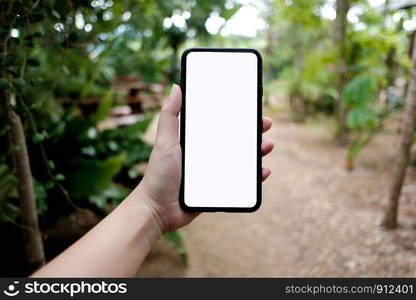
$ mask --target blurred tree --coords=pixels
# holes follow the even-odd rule
[[[2,174],[14,170],[16,176],[3,176],[11,187],[2,193],[0,217],[2,222],[21,223],[25,239],[28,261],[36,267],[45,262],[37,216],[41,216],[41,226],[55,222],[58,217],[75,209],[93,204],[96,209],[106,212],[109,205],[116,205],[125,195],[131,183],[126,184],[128,188],[114,182],[115,178],[136,183],[141,179],[131,166],[147,160],[152,147],[142,142],[140,135],[151,121],[151,116],[138,121],[131,127],[97,132],[97,123],[106,117],[116,95],[112,88],[112,83],[116,75],[136,75],[146,82],[178,81],[178,50],[187,39],[207,40],[212,37],[206,29],[205,22],[214,13],[227,20],[238,9],[238,5],[227,8],[224,0],[203,1],[197,5],[197,1],[142,1],[134,0],[122,1],[100,0],[47,1],[37,0],[2,0],[0,4],[0,80],[1,96],[0,111],[5,118],[1,121],[0,140],[0,169]],[[82,101],[95,98],[102,99],[97,111],[91,115],[82,115],[79,106]],[[95,180],[88,188],[80,179],[88,175]],[[20,209],[15,207],[18,199]],[[65,202],[55,200],[64,198]],[[5,144],[6,136],[9,146]]]
[[[347,113],[345,105],[343,99],[343,93],[345,82],[346,62],[346,52],[347,20],[347,16],[350,6],[349,0],[336,0],[336,37],[335,42],[338,49],[337,76],[337,115],[338,119],[337,138],[338,142],[342,145],[347,145],[347,127],[346,123]]]
[[[406,174],[407,167],[409,164],[411,147],[413,142],[415,127],[416,99],[416,55],[415,50],[413,50],[412,59],[413,66],[412,71],[412,77],[407,92],[404,111],[403,115],[401,141],[398,153],[395,173],[389,194],[388,203],[385,210],[384,218],[382,224],[387,229],[395,229],[397,226],[397,219],[400,195],[403,184]]]
[[[12,27],[18,19],[18,11],[20,14],[22,7],[22,3],[10,1],[4,1],[0,3],[1,19],[0,29],[2,30],[0,38],[1,59],[0,63],[1,67],[1,96],[2,102],[0,107],[2,114],[8,122],[7,139],[11,152],[13,169],[17,180],[17,187],[23,236],[25,243],[25,247],[28,263],[37,268],[45,263],[45,258],[42,240],[39,228],[34,187],[32,179],[32,175],[26,142],[25,134],[20,116],[16,112],[16,100],[15,89],[24,84],[23,75],[16,73],[16,65],[17,55],[11,51],[9,43],[11,36],[9,35],[11,23]],[[33,17],[32,13],[35,5],[27,9],[29,13],[27,17]]]
[[[345,165],[347,170],[352,170],[354,166],[354,160],[363,148],[375,135],[386,131],[384,124],[393,117],[395,112],[403,106],[400,93],[392,93],[389,89],[397,90],[396,83],[396,76],[406,76],[408,63],[408,58],[406,52],[406,38],[401,29],[401,20],[386,27],[386,22],[381,14],[369,5],[362,2],[356,2],[352,8],[361,10],[360,20],[367,28],[358,30],[354,28],[354,23],[348,32],[347,57],[347,71],[345,75],[346,81],[343,94],[343,101],[347,111],[347,118],[346,123],[351,141],[348,146]],[[386,95],[383,100],[382,96],[384,90]],[[394,69],[394,75],[390,72]]]
[[[333,55],[329,46],[329,23],[325,20],[321,19],[316,12],[325,2],[321,0],[305,1],[296,0],[292,1],[277,0],[271,4],[271,11],[266,19],[268,23],[267,46],[265,54],[267,78],[278,77],[281,83],[271,82],[287,95],[292,118],[296,121],[303,121],[308,113],[310,103],[317,100],[323,94],[333,94],[333,89],[329,83],[331,73],[328,69]]]

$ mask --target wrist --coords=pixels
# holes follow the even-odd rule
[[[122,204],[125,208],[128,213],[132,215],[132,222],[138,222],[137,227],[139,230],[139,236],[146,239],[150,247],[157,242],[163,233],[163,225],[160,221],[160,218],[154,208],[149,204],[145,194],[138,186],[125,200]]]
[[[136,218],[139,218],[143,220],[145,224],[144,228],[145,228],[150,240],[156,242],[166,231],[166,225],[162,218],[160,214],[160,209],[152,202],[154,202],[147,194],[144,186],[141,184],[134,189],[124,202],[130,207],[129,209],[135,210]]]

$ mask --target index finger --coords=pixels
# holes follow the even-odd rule
[[[272,119],[269,118],[265,116],[263,116],[262,119],[263,129],[263,133],[269,130],[272,126]]]

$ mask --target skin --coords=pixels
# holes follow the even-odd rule
[[[199,214],[184,212],[179,206],[179,194],[181,175],[181,149],[178,136],[179,126],[178,116],[181,108],[181,91],[178,86],[174,85],[167,103],[162,108],[159,119],[157,137],[144,178],[128,197],[112,212],[78,241],[42,268],[34,273],[31,277],[130,277],[135,276],[144,259],[152,247],[164,233],[180,228],[190,223]],[[269,154],[274,148],[273,141],[264,138],[261,147],[263,156]],[[271,119],[263,116],[263,133],[272,127]],[[271,174],[271,170],[263,167],[263,181]]]

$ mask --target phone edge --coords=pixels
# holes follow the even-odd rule
[[[182,93],[182,102],[180,116],[180,143],[182,155],[181,172],[181,182],[179,196],[179,203],[182,210],[189,212],[216,212],[239,213],[249,213],[257,211],[260,207],[262,203],[262,160],[261,147],[263,127],[262,117],[263,111],[263,99],[262,64],[262,56],[258,50],[251,48],[188,48],[181,54],[181,72],[180,85]],[[256,197],[257,197],[255,205],[251,207],[191,207],[186,205],[184,197],[185,160],[185,129],[186,107],[185,103],[186,85],[186,56],[192,52],[237,52],[252,53],[256,55],[257,59],[257,184],[256,188],[257,190]]]

